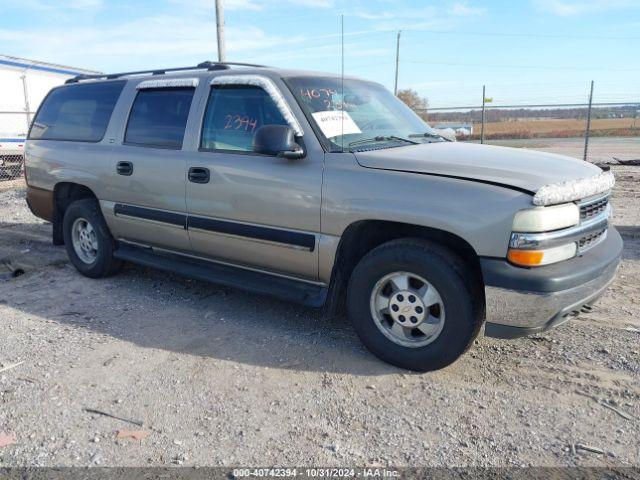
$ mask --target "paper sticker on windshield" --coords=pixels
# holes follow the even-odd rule
[[[362,133],[357,125],[346,111],[323,111],[313,113],[312,115],[325,136],[328,138],[332,138],[344,134],[353,134]]]

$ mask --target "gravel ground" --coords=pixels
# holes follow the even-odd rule
[[[0,446],[6,432],[16,442],[0,449],[0,466],[165,466],[330,465],[457,466],[639,466],[640,460],[640,303],[637,296],[640,279],[640,167],[612,167],[618,181],[614,196],[614,223],[620,226],[625,240],[624,259],[615,283],[592,312],[546,333],[510,342],[480,337],[466,355],[447,369],[427,374],[412,374],[381,363],[364,349],[345,319],[324,320],[313,310],[131,265],[115,277],[95,281],[80,276],[68,262],[63,248],[50,245],[50,226],[33,217],[26,207],[22,183],[0,183],[0,255],[25,269],[25,275],[0,283]],[[85,412],[85,407],[144,422],[142,428],[117,419]],[[150,434],[142,440],[115,438],[119,430],[144,430]],[[563,140],[556,150],[579,156],[579,141],[570,149]],[[620,158],[640,158],[640,143],[628,150]],[[596,447],[601,453],[575,448],[575,443]]]

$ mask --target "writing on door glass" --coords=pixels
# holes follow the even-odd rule
[[[233,114],[229,114],[225,116],[225,121],[224,130],[240,130],[250,132],[254,132],[257,126],[257,119],[246,115]]]

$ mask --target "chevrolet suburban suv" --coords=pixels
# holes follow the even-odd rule
[[[276,69],[254,65],[206,62],[194,67],[73,78],[49,93],[36,115],[26,145],[27,202],[35,215],[53,223],[53,243],[65,246],[71,262],[85,277],[98,278],[115,273],[124,260],[324,309],[327,316],[346,311],[361,340],[380,359],[407,369],[426,371],[446,367],[466,351],[482,328],[489,337],[513,338],[547,330],[590,306],[613,280],[622,253],[622,239],[609,222],[613,174],[583,161],[541,152],[447,141],[381,85],[368,81],[320,73]]]

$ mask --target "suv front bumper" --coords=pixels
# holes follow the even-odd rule
[[[503,260],[482,258],[481,264],[485,286],[486,312],[485,335],[498,338],[516,338],[544,331],[562,323],[585,308],[589,308],[604,292],[614,278],[619,264],[623,246],[622,239],[614,227],[610,227],[605,240],[587,252],[583,256],[548,266],[529,269],[516,267]]]

